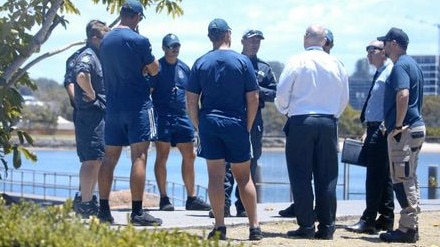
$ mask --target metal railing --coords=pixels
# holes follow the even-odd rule
[[[20,197],[38,196],[42,201],[57,200],[64,200],[68,198],[73,198],[79,187],[79,178],[78,174],[24,169],[5,171],[2,167],[0,171],[3,175],[3,180],[0,180],[1,191],[4,193],[13,193]],[[167,189],[171,200],[176,206],[180,206],[184,205],[187,195],[185,185],[167,181]],[[112,191],[129,190],[130,186],[130,177],[114,176],[112,186]],[[147,180],[145,182],[145,192],[160,196],[155,180]],[[207,199],[207,188],[196,184],[196,194],[206,201]]]

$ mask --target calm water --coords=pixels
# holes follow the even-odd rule
[[[264,185],[258,187],[259,193],[259,202],[283,202],[290,201],[290,190],[285,159],[283,151],[265,151],[259,161],[261,176],[261,181]],[[39,160],[35,163],[23,159],[22,169],[27,169],[65,173],[78,174],[80,163],[74,150],[40,150],[36,152]],[[351,165],[349,166],[349,199],[363,199],[365,188],[364,184],[365,178],[365,168]],[[440,154],[436,153],[422,153],[419,157],[419,164],[418,171],[420,187],[427,187],[428,165],[440,165]],[[168,171],[168,181],[170,181],[182,184],[181,171],[180,167],[181,165],[180,155],[176,149],[172,149],[167,165]],[[207,170],[205,160],[197,158],[195,163],[196,179],[196,184],[207,187],[208,181]],[[130,162],[128,152],[123,152],[115,171],[115,176],[128,177],[130,172]],[[147,164],[147,179],[154,180],[154,168],[155,154],[154,149],[149,153]],[[338,199],[343,199],[344,193],[342,184],[344,177],[344,164],[340,164],[337,192]],[[427,188],[421,188],[421,198],[427,198]],[[128,184],[119,186],[128,188]],[[58,181],[61,183],[66,183],[66,181]],[[78,183],[75,180],[73,186]]]

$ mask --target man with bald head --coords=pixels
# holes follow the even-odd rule
[[[318,25],[308,27],[304,36],[304,45],[305,51],[291,58],[282,72],[277,89],[275,104],[278,110],[288,118],[284,128],[286,135],[286,144],[285,151],[288,171],[291,188],[294,198],[298,198],[295,202],[295,211],[299,228],[296,230],[287,232],[287,236],[298,238],[332,239],[335,230],[336,198],[336,189],[338,174],[338,162],[337,147],[338,143],[337,130],[337,121],[348,103],[349,96],[348,87],[348,76],[342,64],[323,50],[325,42],[325,28]],[[316,218],[319,224],[315,233],[314,199],[316,199]],[[314,180],[314,191],[311,182],[312,176]],[[313,190],[316,194],[314,197]]]
[[[394,203],[392,182],[390,175],[387,148],[387,139],[383,123],[384,119],[384,114],[383,110],[384,104],[385,85],[393,66],[391,62],[387,60],[384,49],[383,41],[373,40],[366,47],[367,57],[370,64],[374,66],[376,70],[368,95],[361,112],[360,121],[366,125],[366,131],[362,139],[364,143],[363,147],[364,159],[366,167],[366,180],[365,184],[366,192],[366,207],[360,219],[357,223],[346,228],[348,231],[371,234],[377,231],[387,231],[393,229],[394,217]]]

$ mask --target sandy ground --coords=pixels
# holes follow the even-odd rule
[[[296,230],[298,226],[295,219],[287,219],[282,222],[262,224],[261,228],[265,237],[262,241],[248,241],[248,230],[247,226],[227,227],[227,236],[231,245],[258,246],[266,247],[277,246],[291,246],[324,247],[328,246],[337,247],[347,247],[351,246],[356,247],[370,246],[379,247],[384,246],[388,247],[392,246],[407,247],[440,247],[440,211],[430,211],[421,213],[419,219],[420,225],[420,229],[419,233],[420,239],[416,244],[410,244],[394,243],[390,244],[381,241],[378,234],[371,235],[365,234],[358,234],[346,231],[344,227],[358,222],[358,217],[351,216],[338,219],[336,223],[337,227],[333,240],[310,240],[287,238],[286,232],[292,230]],[[194,229],[187,229],[188,232],[204,237],[209,233],[206,230]],[[397,227],[398,214],[395,224]],[[227,241],[222,241],[226,245]]]

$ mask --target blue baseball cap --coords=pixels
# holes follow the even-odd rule
[[[166,35],[165,35],[162,41],[162,46],[169,47],[170,47],[176,44],[180,45],[180,42],[177,36],[171,33],[170,33]]]
[[[143,7],[141,3],[137,0],[126,0],[123,4],[121,8],[121,12],[123,10],[133,13],[137,14],[141,14],[144,18],[145,16],[143,13]]]
[[[231,30],[231,29],[225,20],[220,18],[216,18],[210,22],[208,26],[208,33],[220,33],[225,32]]]
[[[386,41],[390,41],[394,40],[401,45],[405,47],[408,45],[409,41],[408,35],[401,29],[394,27],[392,27],[385,36],[383,36],[377,37],[377,40],[385,42]]]
[[[334,42],[334,38],[333,34],[329,29],[325,29],[324,34],[325,34],[325,38],[329,44],[333,43]]]

